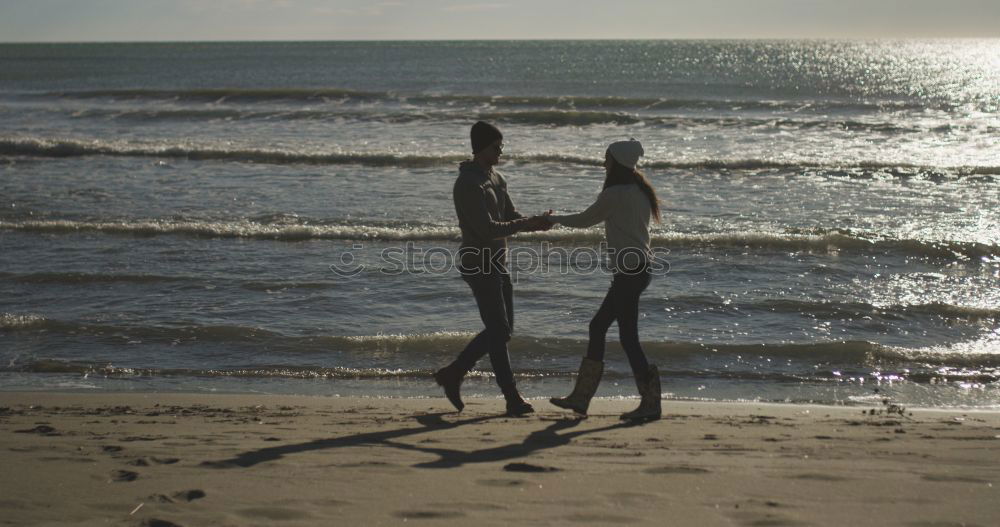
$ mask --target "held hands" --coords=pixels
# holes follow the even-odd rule
[[[551,209],[548,212],[528,218],[522,231],[524,232],[547,231],[551,229],[554,224],[547,217],[553,214]]]

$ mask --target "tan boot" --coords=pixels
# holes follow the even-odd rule
[[[568,409],[582,415],[586,415],[591,400],[596,392],[603,373],[603,362],[584,357],[581,363],[575,385],[571,394],[566,397],[549,399],[552,404],[561,408]]]
[[[638,408],[630,412],[627,412],[621,415],[621,420],[629,420],[644,421],[661,419],[661,389],[658,368],[654,365],[650,365],[648,371],[641,375],[636,375],[636,381],[639,392],[641,396],[641,400]]]

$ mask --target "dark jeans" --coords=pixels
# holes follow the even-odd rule
[[[478,273],[463,274],[463,278],[472,289],[485,329],[472,339],[453,364],[466,372],[472,369],[478,360],[488,353],[495,375],[497,384],[502,388],[513,388],[515,383],[507,348],[507,344],[512,334],[514,320],[512,284],[508,273],[493,272],[488,274]]]
[[[650,283],[651,277],[649,270],[632,273],[615,273],[611,286],[598,311],[589,324],[589,339],[587,357],[594,360],[604,361],[606,333],[613,322],[617,320],[621,344],[626,354],[634,374],[639,375],[648,371],[649,364],[641,348],[638,333],[638,304],[640,296]]]

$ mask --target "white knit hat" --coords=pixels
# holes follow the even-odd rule
[[[628,168],[635,169],[638,163],[640,157],[644,156],[644,151],[640,142],[633,138],[627,141],[618,141],[613,143],[608,147],[608,151],[618,163]]]

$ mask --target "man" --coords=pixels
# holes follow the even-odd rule
[[[525,217],[517,212],[507,192],[505,179],[492,168],[498,164],[503,148],[503,134],[493,125],[481,121],[474,124],[470,134],[474,159],[460,163],[460,172],[453,189],[453,196],[463,240],[459,253],[459,269],[474,294],[485,328],[466,347],[455,361],[435,373],[435,381],[443,387],[448,400],[460,411],[465,407],[460,396],[460,386],[465,376],[485,354],[489,355],[497,382],[504,396],[508,415],[519,416],[534,412],[533,407],[522,398],[516,388],[507,348],[513,328],[512,285],[506,265],[506,238],[518,232],[546,230],[553,225],[543,216]]]

